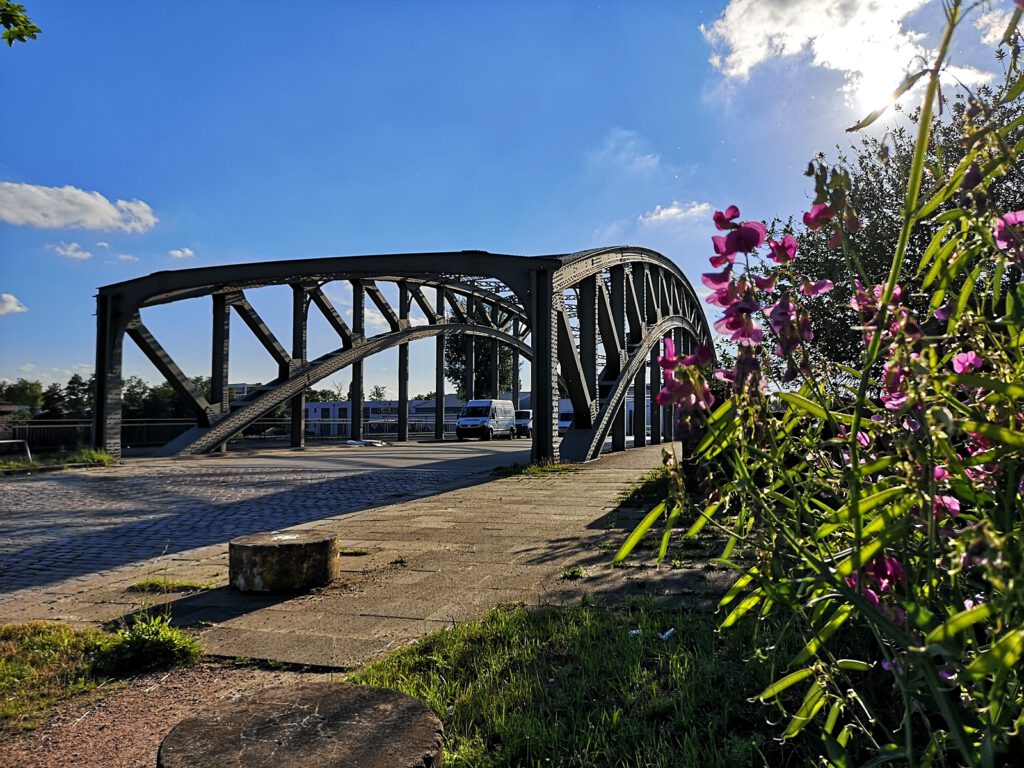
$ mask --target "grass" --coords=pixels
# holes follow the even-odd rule
[[[0,460],[0,472],[7,470],[21,470],[38,468],[64,467],[69,465],[108,466],[116,462],[116,459],[105,452],[88,448],[81,448],[70,454],[46,454],[35,457],[31,463],[21,459]]]
[[[519,476],[532,477],[541,477],[563,473],[572,473],[580,471],[580,467],[575,464],[558,464],[554,463],[526,464],[515,463],[511,465],[497,467],[492,470],[493,473],[503,477]]]
[[[369,551],[365,549],[355,548],[347,548],[343,547],[339,549],[339,557],[349,557],[364,556],[369,554]]]
[[[0,626],[0,729],[15,731],[27,730],[38,726],[43,712],[52,705],[73,695],[92,691],[109,680],[156,668],[194,662],[201,656],[201,648],[192,637],[169,625],[167,615],[143,616],[113,632],[91,629],[77,629],[54,623],[36,622]]]
[[[747,700],[773,680],[771,665],[753,662],[750,653],[753,624],[718,635],[714,617],[686,610],[661,608],[644,600],[617,614],[587,603],[568,609],[527,610],[521,606],[498,607],[481,621],[454,626],[399,651],[353,675],[351,681],[399,690],[423,700],[445,723],[445,765],[496,768],[502,766],[690,766],[729,768],[765,764],[780,766],[803,764],[808,757],[794,741],[783,746],[772,738],[778,734],[767,722],[764,707]],[[780,657],[788,661],[794,649],[779,648]],[[673,626],[677,631],[664,642],[659,637]]]
[[[665,500],[669,496],[670,484],[670,472],[664,467],[658,467],[643,475],[638,481],[623,492],[619,499],[619,507],[650,507]]]
[[[164,578],[146,578],[128,587],[128,591],[149,594],[160,594],[193,592],[209,590],[215,586],[215,582],[202,582],[187,580],[179,580]]]
[[[583,578],[586,574],[585,569],[580,565],[574,565],[570,566],[562,566],[561,571],[561,578],[564,580],[578,580]]]

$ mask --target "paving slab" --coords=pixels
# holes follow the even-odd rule
[[[176,623],[199,627],[201,641],[208,653],[343,668],[361,665],[440,628],[481,617],[498,604],[561,605],[576,603],[586,595],[614,603],[644,594],[666,599],[705,602],[730,580],[727,572],[708,570],[697,560],[692,568],[610,568],[608,562],[624,533],[608,527],[628,513],[620,509],[621,494],[661,461],[660,447],[654,446],[603,457],[574,471],[531,476],[495,477],[486,463],[469,472],[441,461],[425,471],[420,448],[421,464],[412,466],[398,450],[392,467],[376,466],[362,453],[366,466],[356,473],[342,464],[332,470],[321,455],[307,465],[290,456],[275,467],[271,456],[247,464],[205,459],[137,465],[19,484],[0,483],[0,500],[11,512],[0,524],[0,623],[41,619],[90,624],[115,621],[139,610],[166,605]],[[227,543],[233,536],[265,530],[303,530],[334,534],[350,552],[341,558],[341,579],[305,595],[243,595],[227,586]],[[128,589],[139,580],[152,577],[211,583],[215,588],[186,594],[141,595]],[[563,577],[568,566],[582,566],[585,577],[571,581]],[[463,451],[458,460],[477,461]]]

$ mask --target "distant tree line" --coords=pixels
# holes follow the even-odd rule
[[[92,415],[95,379],[94,375],[85,378],[76,372],[64,385],[53,383],[45,387],[38,381],[21,378],[13,382],[0,381],[0,402],[24,406],[24,411],[15,418],[45,420],[68,419],[89,419]],[[152,385],[136,375],[124,380],[122,394],[124,419],[141,419],[192,418],[193,410],[188,401],[180,396],[167,381]],[[348,399],[347,387],[340,384],[331,387],[306,390],[306,399],[310,402],[344,401]],[[207,376],[197,376],[190,379],[193,386],[200,393],[210,397],[211,378]],[[370,401],[387,400],[387,389],[380,384],[369,388],[366,399]],[[269,416],[284,416],[286,409],[284,405]],[[418,395],[414,399],[427,399],[434,396],[430,393]]]

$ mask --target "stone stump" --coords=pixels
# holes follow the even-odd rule
[[[157,768],[368,768],[441,768],[442,762],[443,728],[441,721],[419,700],[387,689],[340,683],[302,683],[264,689],[249,697],[218,703],[179,723],[163,740],[157,758]]]
[[[332,535],[307,531],[275,532],[239,536],[229,542],[229,580],[232,586],[243,592],[285,592],[302,591],[325,585],[338,578],[340,573],[339,546],[337,538]]]

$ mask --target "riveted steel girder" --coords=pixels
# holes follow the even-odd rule
[[[576,460],[594,458],[610,432],[614,448],[624,448],[626,391],[633,385],[639,405],[646,404],[645,367],[650,361],[652,388],[659,335],[677,330],[696,343],[710,344],[710,333],[692,287],[673,262],[648,248],[616,247],[550,256],[528,257],[469,251],[275,261],[160,272],[98,289],[95,445],[120,456],[123,338],[132,338],[179,392],[187,396],[197,416],[197,426],[165,447],[165,452],[199,453],[217,449],[258,418],[285,402],[292,403],[292,443],[302,445],[304,391],[344,367],[352,367],[352,407],[357,408],[363,397],[362,362],[368,355],[399,346],[400,437],[408,432],[408,343],[417,339],[437,337],[436,433],[443,433],[443,349],[453,336],[490,338],[490,355],[512,354],[517,368],[520,355],[530,360],[535,460],[559,460],[558,401],[563,394],[571,399],[577,420],[562,444],[561,457]],[[199,393],[143,323],[140,314],[145,308],[206,296],[213,299],[212,392]],[[229,322],[232,308],[278,366],[279,376],[242,401],[228,402]],[[249,303],[245,290],[275,285],[290,285],[293,293],[290,352]],[[315,360],[306,360],[307,320],[311,306],[321,313],[340,341],[340,348]],[[348,280],[353,289],[352,316],[343,318],[322,289],[325,283]],[[366,297],[389,330],[366,336]],[[378,284],[391,282],[398,286],[399,306],[393,307]],[[415,303],[427,322],[414,326],[408,312]],[[652,401],[649,417],[652,425],[665,419]],[[361,435],[360,408],[353,415],[353,437]],[[634,414],[633,426],[642,430],[647,413]],[[518,375],[512,387],[518,403]]]

